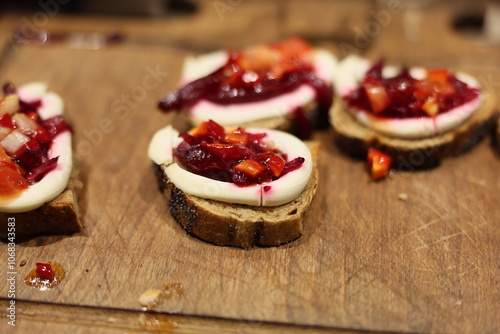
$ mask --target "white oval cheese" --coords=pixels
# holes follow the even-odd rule
[[[416,118],[390,119],[377,117],[370,113],[365,111],[349,107],[348,109],[355,118],[362,124],[374,130],[389,136],[403,138],[423,138],[432,136],[446,132],[458,126],[468,119],[480,106],[482,102],[482,96],[481,93],[478,97],[469,102],[434,117],[420,117]],[[337,75],[334,81],[336,94],[343,98],[351,93],[358,88],[366,73],[371,66],[369,61],[354,55],[346,58],[338,66]],[[456,77],[471,87],[480,88],[478,81],[471,76],[461,72],[456,72]],[[385,66],[382,73],[383,77],[388,78],[393,77],[399,74],[401,69],[394,66]],[[420,80],[425,78],[427,73],[426,69],[419,67],[410,68],[410,74],[416,79]]]
[[[265,141],[274,141],[276,145],[282,152],[287,154],[289,161],[298,157],[306,158],[304,163],[297,169],[283,176],[276,181],[244,187],[237,186],[233,183],[218,181],[192,173],[182,168],[174,162],[173,151],[181,141],[178,137],[179,133],[169,125],[155,133],[149,145],[148,154],[149,158],[162,167],[170,180],[178,188],[186,193],[204,198],[230,203],[258,206],[277,206],[290,202],[299,196],[307,185],[311,177],[313,167],[311,154],[306,145],[299,139],[287,133],[275,130],[245,129],[250,133],[266,133]]]
[[[219,104],[206,100],[201,100],[196,103],[187,110],[192,124],[197,125],[206,120],[211,119],[223,126],[229,126],[273,117],[286,115],[294,110],[295,108],[304,106],[314,101],[316,94],[313,88],[304,83],[292,91],[278,96],[260,101],[230,104]],[[185,84],[205,76],[213,72],[221,67],[227,62],[228,56],[227,51],[219,51],[209,54],[188,58],[184,64],[183,73],[181,77],[181,84]],[[331,83],[336,72],[337,62],[336,58],[327,51],[318,49],[314,51],[314,71],[316,76],[327,83]]]
[[[71,132],[65,131],[56,136],[53,141],[49,150],[49,159],[55,157],[59,156],[56,168],[50,172],[39,182],[31,186],[18,197],[12,201],[5,205],[0,206],[0,212],[25,212],[35,209],[52,200],[64,191],[69,180],[72,168],[72,155]],[[41,119],[47,119],[57,115],[62,115],[64,107],[62,99],[56,94],[47,91],[47,85],[44,83],[36,82],[21,86],[18,90],[18,94],[22,100],[29,102],[41,100],[41,106],[39,112]]]

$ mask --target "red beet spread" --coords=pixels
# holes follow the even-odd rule
[[[476,98],[481,90],[469,86],[444,69],[428,70],[427,77],[422,80],[417,80],[411,76],[408,69],[403,69],[399,75],[391,78],[382,78],[382,70],[385,62],[381,60],[373,65],[368,71],[360,85],[360,87],[344,98],[347,104],[353,108],[366,111],[378,117],[393,118],[431,117],[448,111],[456,107],[464,104]]]
[[[12,196],[26,188],[30,184],[38,183],[43,177],[57,166],[58,157],[50,158],[48,156],[50,147],[55,137],[60,133],[71,129],[62,116],[57,116],[44,120],[41,119],[38,113],[38,109],[41,105],[41,101],[27,102],[20,100],[18,109],[14,114],[6,113],[0,115],[0,124],[3,140],[14,131],[17,131],[20,142],[27,141],[16,150],[12,151],[12,146],[3,141],[0,147],[0,182],[4,191],[0,192],[0,197],[7,197]],[[4,85],[4,92],[6,96],[16,93],[16,89],[10,84]],[[23,126],[16,121],[17,114],[22,114]],[[28,128],[24,127],[27,123]]]
[[[260,101],[293,91],[305,83],[315,90],[319,110],[316,122],[320,125],[328,125],[328,111],[332,103],[332,91],[330,83],[326,83],[316,76],[313,69],[311,47],[303,40],[296,38],[291,38],[276,44],[260,45],[241,51],[228,51],[228,62],[216,71],[204,77],[191,82],[179,89],[169,94],[159,102],[159,108],[164,111],[177,110],[194,105],[202,99],[224,105],[229,104]]]
[[[245,186],[259,184],[272,181],[300,167],[304,163],[304,158],[299,157],[287,162],[287,155],[276,148],[271,147],[265,140],[266,133],[249,133],[240,127],[232,131],[228,132],[220,125],[211,120],[203,123],[198,127],[188,133],[179,134],[183,140],[174,151],[175,156],[181,165],[191,172],[223,182],[232,182],[239,186]]]

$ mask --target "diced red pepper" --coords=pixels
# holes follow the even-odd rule
[[[249,160],[244,160],[235,166],[235,170],[239,171],[243,173],[252,177],[255,177],[266,169],[266,166],[257,161],[253,159],[247,159]]]
[[[248,136],[246,133],[242,133],[237,131],[232,131],[234,132],[227,133],[224,138],[224,141],[228,143],[246,145],[248,142]]]
[[[39,278],[51,280],[54,279],[55,275],[50,264],[40,263],[36,263],[37,269],[36,267],[36,272]]]
[[[274,154],[275,155],[270,156],[267,162],[267,166],[272,172],[275,177],[279,177],[281,174],[285,166],[286,162],[283,158],[278,155]]]
[[[194,136],[208,136],[213,138],[217,140],[221,140],[225,137],[225,132],[224,128],[215,122],[211,120],[207,121],[203,121],[200,125],[189,132],[189,134],[193,135]]]
[[[371,173],[372,180],[379,180],[389,175],[390,170],[392,166],[392,158],[385,153],[377,149],[373,148],[369,148],[367,158],[368,167]]]
[[[244,159],[255,156],[255,153],[245,146],[237,144],[220,144],[216,143],[212,144],[206,143],[205,142],[201,144],[201,147],[207,148],[209,151],[224,161],[232,161],[237,160]]]

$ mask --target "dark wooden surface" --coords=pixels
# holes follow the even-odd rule
[[[356,30],[326,23],[314,30],[313,13],[324,16],[324,10],[335,10],[335,3],[323,1],[289,2],[246,1],[219,17],[211,2],[204,2],[195,17],[144,18],[57,14],[43,27],[54,32],[93,33],[125,32],[125,41],[90,51],[87,44],[71,44],[69,40],[45,45],[12,46],[9,33],[34,14],[5,14],[0,20],[4,45],[0,67],[0,82],[9,81],[19,84],[35,80],[45,81],[66,100],[67,117],[75,127],[75,148],[85,187],[80,200],[86,232],[70,236],[43,236],[17,243],[17,299],[30,302],[18,302],[19,323],[28,328],[104,332],[165,330],[186,333],[203,329],[208,332],[303,332],[305,326],[320,326],[335,332],[354,330],[412,332],[496,332],[500,330],[500,189],[499,158],[491,148],[489,138],[465,156],[447,159],[437,169],[397,174],[382,182],[372,183],[362,163],[340,154],[327,130],[314,136],[323,143],[320,159],[320,183],[305,234],[295,242],[279,247],[244,250],[210,245],[189,236],[173,221],[155,182],[145,150],[153,132],[173,119],[155,110],[159,97],[176,87],[182,61],[190,53],[277,39],[290,34],[301,34],[343,58],[346,45],[354,46],[359,53],[374,58],[385,56],[389,61],[458,68],[474,73],[487,89],[497,93],[500,86],[500,48],[481,37],[457,34],[450,29],[451,9],[445,5],[390,15],[390,22],[363,47],[356,43]],[[176,322],[177,326],[142,328],[145,318],[137,299],[144,291],[175,282],[183,284],[184,294],[163,302],[156,311],[178,315],[162,315],[157,324]],[[56,287],[44,293],[23,283],[23,279],[38,261],[58,261],[66,270],[66,279]],[[3,315],[7,301],[7,285],[0,286]],[[374,19],[370,15],[366,21],[355,19],[354,27],[362,28]],[[413,30],[410,41],[404,31],[411,22]],[[7,257],[7,246],[0,243],[0,253]],[[1,261],[0,272],[7,273],[6,261]],[[2,319],[0,329],[11,329]],[[275,328],[275,323],[293,325]]]

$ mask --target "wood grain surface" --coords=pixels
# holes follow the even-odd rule
[[[22,16],[4,16],[0,22],[4,44],[0,68],[0,82],[10,81],[17,85],[36,80],[45,81],[65,99],[67,117],[73,125],[76,158],[85,186],[80,198],[85,232],[69,236],[41,236],[17,242],[17,296],[20,320],[41,330],[57,323],[76,333],[90,329],[105,333],[141,330],[139,296],[146,290],[177,282],[183,285],[184,293],[162,302],[156,312],[176,314],[180,317],[160,321],[193,324],[186,332],[214,325],[197,317],[221,319],[216,326],[237,330],[232,320],[261,325],[261,332],[293,331],[292,327],[264,327],[269,323],[368,331],[493,333],[500,331],[500,161],[488,137],[476,149],[462,156],[446,159],[438,168],[417,172],[396,172],[385,181],[372,183],[362,161],[355,161],[338,151],[328,130],[314,135],[322,144],[320,159],[320,183],[304,235],[292,243],[278,247],[245,250],[210,245],[186,234],[173,220],[158,188],[146,153],[149,140],[155,131],[174,119],[156,110],[157,99],[176,87],[184,57],[194,52],[276,39],[289,33],[300,34],[305,24],[295,26],[288,20],[278,19],[282,4],[264,1],[243,2],[221,21],[208,1],[197,16],[160,21],[142,19],[57,15],[46,26],[54,31],[107,33],[119,28],[128,34],[124,42],[91,50],[82,44],[75,46],[66,41],[44,45],[12,46],[8,37]],[[420,37],[410,42],[400,33],[411,17],[408,13],[391,16],[391,21],[361,53],[373,59],[384,55],[389,61],[458,68],[474,73],[487,89],[497,94],[500,86],[500,49],[495,45],[451,32],[448,23],[449,8],[437,6],[413,15],[420,19]],[[57,261],[66,269],[66,277],[57,287],[43,292],[24,284],[23,279],[38,262]],[[322,34],[315,43],[335,53],[340,58],[344,57],[340,42]],[[288,18],[300,15],[300,4],[294,1],[287,6]],[[0,285],[3,315],[7,301],[7,285]],[[108,318],[118,318],[125,326],[113,329]],[[7,273],[6,260],[0,261],[0,272]],[[7,244],[1,244],[0,253],[7,258]],[[312,1],[318,9],[326,2]],[[181,328],[171,326],[171,332],[182,332]],[[89,319],[97,319],[96,329]]]

